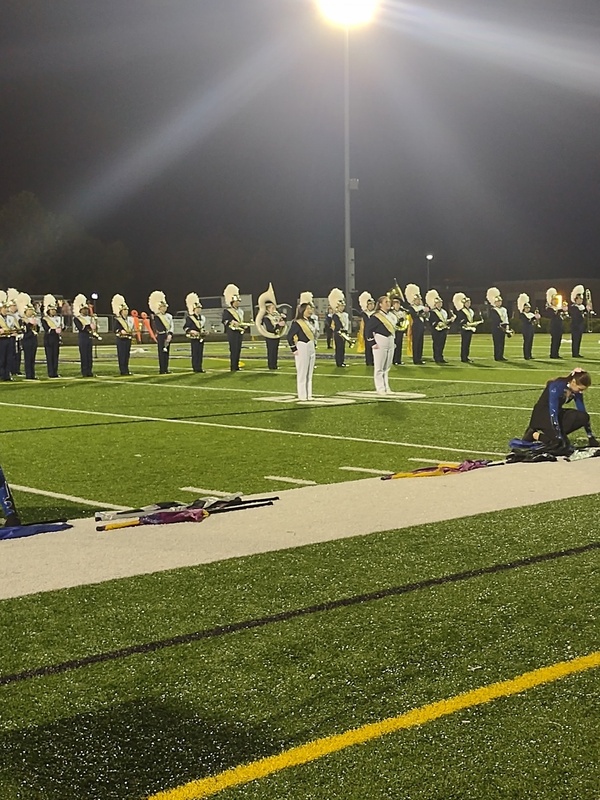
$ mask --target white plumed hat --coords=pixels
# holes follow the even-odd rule
[[[585,289],[583,285],[576,285],[573,289],[571,293],[571,302],[573,302],[574,303],[577,296],[580,295],[583,297],[585,293]]]
[[[547,290],[546,295],[546,301],[548,305],[552,305],[552,303],[553,299],[557,296],[558,292],[557,291],[554,287],[551,287]]]
[[[78,317],[81,313],[82,308],[89,310],[88,302],[86,296],[82,294],[77,294],[73,302],[73,314]]]
[[[239,289],[236,285],[232,284],[228,284],[223,291],[223,295],[226,303],[228,305],[237,300],[241,300],[239,293]]]
[[[501,297],[500,292],[497,287],[491,287],[487,290],[486,297],[487,302],[491,305]]]
[[[159,312],[159,308],[161,304],[167,305],[166,300],[165,294],[161,291],[156,290],[151,293],[148,300],[148,304],[151,311],[155,314]]]
[[[185,300],[187,309],[189,314],[192,314],[197,307],[202,307],[199,297],[197,293],[191,292],[186,296]]]
[[[344,294],[340,289],[336,288],[331,290],[328,296],[328,301],[331,308],[335,311],[340,303],[345,303],[345,299]]]
[[[128,310],[129,308],[127,304],[123,295],[119,294],[115,294],[112,298],[111,305],[114,315],[118,316],[121,310],[126,309]]]
[[[430,289],[426,294],[425,300],[428,307],[432,308],[435,302],[442,299],[436,289]]]
[[[461,310],[464,306],[468,298],[463,292],[458,292],[453,295],[452,301],[454,306],[456,310]]]
[[[309,291],[300,292],[299,303],[300,304],[308,303],[313,304],[313,293]]]
[[[410,283],[406,286],[404,294],[407,302],[412,305],[418,300],[416,299],[421,297],[420,287],[415,284]]]
[[[517,299],[517,307],[520,313],[523,313],[524,307],[528,305],[530,306],[530,300],[529,295],[525,293],[521,293]]]
[[[52,294],[45,294],[43,300],[43,309],[46,313],[50,307],[57,309],[57,302],[55,298]]]
[[[362,310],[366,312],[367,308],[368,301],[373,301],[374,303],[374,299],[368,291],[364,291],[359,295],[358,299],[359,305]]]
[[[23,315],[26,309],[29,308],[33,309],[30,295],[26,293],[19,293],[15,300],[19,314]]]

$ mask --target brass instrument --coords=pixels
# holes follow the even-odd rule
[[[464,330],[470,330],[468,331],[476,332],[477,326],[483,324],[484,320],[480,319],[481,320],[474,320],[471,322],[467,324],[462,326]]]
[[[356,339],[352,337],[351,336],[348,332],[344,330],[337,331],[341,337],[348,345],[351,349],[356,343]]]
[[[246,322],[241,322],[234,319],[229,325],[230,330],[238,330],[242,332],[251,327],[254,321]]]
[[[386,294],[390,300],[399,299],[404,302],[404,295],[398,283],[396,278],[394,278],[394,284],[390,290]]]
[[[202,330],[188,329],[185,333],[186,338],[197,340],[201,340],[203,341],[206,336],[209,332],[203,329]]]

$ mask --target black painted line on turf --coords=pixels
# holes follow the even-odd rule
[[[339,599],[249,620],[242,621],[169,638],[140,644],[47,666],[27,670],[17,673],[0,675],[0,686],[22,682],[33,678],[57,675],[87,666],[121,659],[134,655],[149,653],[206,639],[215,638],[240,631],[244,631],[319,613],[357,605],[364,603],[401,595],[428,588],[507,571],[589,552],[600,548],[600,542],[593,542],[585,545],[524,558],[509,562],[453,574]]]

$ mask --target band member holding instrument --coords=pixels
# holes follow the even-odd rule
[[[540,312],[532,312],[529,295],[522,293],[517,299],[517,305],[523,338],[523,356],[525,360],[532,360],[532,349],[535,330],[539,326]]]
[[[230,355],[230,371],[239,371],[240,367],[240,358],[242,346],[242,341],[245,330],[250,327],[250,323],[244,323],[244,313],[241,307],[241,298],[239,292],[239,288],[233,284],[228,284],[223,291],[223,295],[226,306],[223,311],[222,317],[222,321],[228,340]]]
[[[357,340],[357,353],[364,352],[365,356],[365,362],[367,366],[373,366],[374,362],[372,349],[373,345],[372,341],[367,337],[367,327],[368,321],[375,310],[375,301],[368,291],[364,291],[358,298],[359,305],[361,309],[361,320]]]
[[[21,322],[22,336],[22,344],[24,357],[25,373],[26,380],[37,380],[35,373],[35,360],[38,344],[38,335],[40,328],[40,324],[35,314],[35,310],[29,294],[24,293],[20,293],[16,299],[17,308]]]
[[[371,342],[374,361],[374,380],[376,392],[381,395],[392,393],[389,383],[389,373],[392,365],[395,346],[395,337],[397,318],[391,310],[391,301],[388,295],[383,295],[377,299],[374,312],[367,321],[367,341]]]
[[[18,290],[11,288],[7,288],[7,320],[9,325],[13,332],[10,352],[9,357],[9,369],[12,375],[22,375],[21,367],[22,355],[22,341],[21,318],[17,305]]]
[[[444,350],[449,328],[454,319],[454,314],[449,314],[442,306],[443,301],[437,290],[433,289],[426,293],[426,305],[430,309],[428,321],[431,329],[433,353],[434,363],[441,364],[445,364],[449,363],[444,359]]]
[[[583,427],[588,437],[588,446],[599,447],[590,425],[590,419],[583,400],[583,393],[591,384],[591,378],[588,372],[577,367],[568,376],[555,378],[548,381],[533,409],[528,428],[522,439],[526,441],[538,441],[567,453],[572,449],[567,435]],[[565,409],[565,405],[574,400],[575,409]]]
[[[78,294],[73,302],[73,319],[75,327],[78,333],[78,345],[80,357],[81,373],[82,377],[94,377],[93,372],[93,341],[101,339],[96,330],[96,321],[90,312],[90,307],[84,294]]]
[[[506,338],[512,336],[513,332],[510,327],[508,317],[508,313],[502,302],[502,298],[499,291],[496,287],[490,287],[485,295],[490,308],[490,319],[495,361],[507,361],[504,354]]]
[[[566,304],[562,302],[562,299],[553,286],[546,291],[546,307],[543,315],[550,319],[550,331],[551,341],[549,358],[554,359],[560,359],[560,349],[564,326],[563,321],[567,311]]]
[[[423,305],[419,287],[415,284],[408,284],[405,289],[404,295],[405,299],[403,306],[410,316],[412,323],[411,325],[413,362],[416,365],[421,365],[425,363],[423,359],[423,352],[425,325],[429,315],[429,308]]]
[[[132,341],[136,333],[134,317],[129,315],[129,308],[126,303],[125,299],[121,294],[117,294],[112,297],[111,304],[114,316],[114,330],[115,334],[119,369],[121,376],[127,376],[132,374],[129,369],[130,354]]]
[[[267,351],[267,363],[270,370],[278,370],[278,351],[281,337],[285,335],[286,327],[286,320],[285,315],[281,314],[277,309],[277,304],[273,287],[270,282],[268,289],[259,296],[258,301],[258,311],[255,322],[256,327],[259,333],[264,337]]]
[[[152,313],[152,327],[156,340],[160,374],[170,374],[169,367],[170,344],[172,340],[174,332],[173,318],[171,314],[167,313],[168,306],[165,295],[162,291],[157,290],[151,293],[148,301],[149,307]]]
[[[294,355],[297,374],[297,393],[299,401],[313,401],[312,380],[315,363],[315,330],[312,320],[314,309],[312,302],[300,302],[294,319],[287,335],[287,340]],[[301,299],[306,293],[302,293]]]
[[[185,300],[187,311],[183,326],[186,336],[190,341],[192,370],[197,373],[204,373],[203,364],[204,340],[207,334],[206,325],[206,318],[201,313],[203,307],[200,301],[198,294],[192,292],[187,295]]]
[[[461,363],[474,363],[470,357],[470,349],[472,337],[477,330],[477,326],[483,323],[483,320],[474,320],[474,312],[471,306],[471,298],[467,297],[464,293],[459,292],[454,294],[452,302],[456,310],[456,321],[459,325],[461,337]]]
[[[45,353],[48,377],[51,378],[56,378],[60,377],[58,373],[59,352],[62,341],[61,337],[62,331],[63,319],[58,313],[57,302],[54,296],[50,294],[46,294],[43,299],[43,315],[41,321],[42,327],[44,331],[44,337],[43,341]]]
[[[568,312],[571,319],[571,346],[573,358],[583,358],[580,352],[582,336],[585,330],[586,324],[586,320],[585,315],[592,310],[591,303],[584,304],[585,290],[583,285],[576,285],[571,292],[571,304],[569,305]]]
[[[349,316],[346,310],[346,303],[344,295],[340,289],[334,288],[330,293],[328,297],[328,301],[333,311],[331,326],[333,333],[333,338],[335,350],[335,361],[337,367],[346,367],[349,365],[345,363],[345,352],[347,344],[351,346],[354,344],[350,334],[350,325]]]

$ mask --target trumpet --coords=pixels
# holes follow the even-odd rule
[[[235,320],[230,323],[229,328],[232,330],[236,330],[243,331],[251,327],[254,321],[246,322],[240,322]]]
[[[203,340],[208,333],[209,332],[203,329],[201,330],[188,329],[185,333],[186,338],[197,340]]]
[[[351,335],[347,332],[342,330],[343,331],[339,331],[339,334],[344,340],[348,345],[351,349],[356,343],[356,339],[350,336]]]

